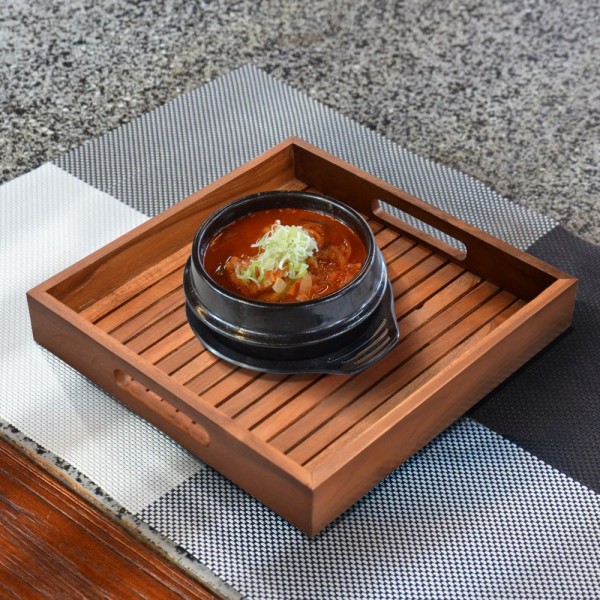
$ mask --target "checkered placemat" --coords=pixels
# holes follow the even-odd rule
[[[126,510],[165,537],[165,544],[185,551],[224,582],[222,594],[252,598],[600,598],[600,475],[597,465],[600,385],[595,374],[600,341],[600,250],[572,236],[550,219],[508,201],[475,179],[417,156],[249,65],[218,79],[19,178],[0,187],[0,298],[1,340],[0,416],[8,434],[16,428],[94,482],[100,498],[111,496],[110,510]],[[311,540],[32,341],[24,292],[83,256],[291,135],[296,135],[581,278],[573,327],[456,423],[387,478],[315,538]]]

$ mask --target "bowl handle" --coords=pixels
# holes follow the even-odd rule
[[[375,320],[368,339],[361,348],[352,348],[351,352],[339,355],[334,358],[327,364],[327,369],[323,372],[349,375],[358,373],[366,369],[391,351],[401,337],[396,320],[393,306],[394,300],[391,285],[388,281],[382,301],[380,312]]]

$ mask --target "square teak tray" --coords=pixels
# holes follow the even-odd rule
[[[28,292],[33,338],[306,533],[313,536],[570,325],[575,298],[576,279],[298,139],[290,138]],[[205,218],[222,205],[249,193],[277,189],[311,189],[347,203],[366,216],[386,259],[402,340],[388,355],[360,375],[272,375],[232,366],[206,351],[187,325],[181,275],[196,231]],[[382,200],[464,244],[464,253],[382,210]]]

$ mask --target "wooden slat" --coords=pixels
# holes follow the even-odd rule
[[[463,269],[452,263],[444,264],[442,259],[434,255],[429,257],[403,276],[401,280],[393,282],[392,286],[394,293],[394,311],[397,317],[400,318],[421,305],[425,301],[461,275],[465,273]]]
[[[387,355],[362,375],[343,379],[340,386],[335,386],[335,392],[331,391],[319,394],[320,400],[300,417],[290,418],[289,414],[280,414],[277,425],[286,427],[268,440],[270,444],[283,452],[287,452],[318,427],[359,395],[371,390],[377,394],[377,383],[392,373],[414,355],[418,354],[426,344],[464,318],[476,307],[497,292],[497,287],[487,283],[483,283],[446,308],[439,306],[435,298],[432,302],[435,317],[429,319],[429,314],[423,314],[424,323],[399,343],[394,352]],[[291,426],[285,426],[291,422]]]
[[[243,384],[231,391],[230,385],[223,382],[214,387],[212,397],[218,400],[216,404],[224,414],[234,418],[254,404],[275,387],[288,382],[291,376],[282,374],[256,373],[253,378],[249,372]],[[308,376],[311,381],[313,376]]]
[[[302,180],[293,178],[288,181],[284,184],[277,187],[277,189],[288,191],[305,191],[308,187],[306,183]]]
[[[171,333],[180,328],[182,332],[189,333],[191,330],[187,321],[187,318],[184,310],[180,309],[172,312],[165,316],[159,321],[154,323],[134,337],[129,340],[126,345],[135,352],[142,353],[162,340]]]
[[[414,246],[407,251],[397,257],[387,265],[388,275],[392,283],[396,285],[396,290],[404,281],[404,289],[410,286],[412,281],[414,281],[414,274],[410,280],[403,277],[413,269],[416,268],[424,261],[431,256],[431,252],[427,249],[420,246]],[[398,278],[402,278],[402,282],[397,282]]]
[[[239,404],[246,403],[246,410],[240,413],[237,417],[236,422],[245,427],[252,429],[258,426],[268,417],[289,403],[294,401],[298,395],[311,387],[314,383],[323,377],[309,374],[298,374],[290,377],[280,384],[270,387],[267,392],[258,397],[260,402],[249,402],[247,397],[244,399],[239,397],[243,394],[238,394]],[[332,379],[336,376],[330,376]]]
[[[220,408],[222,412],[229,415],[228,411],[223,409],[223,404],[230,398],[231,394],[238,390],[245,390],[256,380],[261,378],[262,373],[248,369],[241,369],[236,372],[235,385],[232,387],[232,381],[226,379],[221,381],[216,385],[211,388],[210,393],[205,396],[205,400],[209,403]]]
[[[306,463],[349,429],[352,424],[358,423],[374,409],[374,402],[382,402],[436,363],[458,345],[466,340],[514,301],[514,296],[506,292],[501,292],[467,316],[457,327],[452,327],[431,342],[422,352],[414,355],[396,371],[391,373],[365,395],[357,396],[340,411],[313,431],[310,436],[301,440],[288,452],[288,456],[301,464]]]
[[[401,334],[406,335],[416,330],[424,324],[429,324],[427,333],[432,335],[438,330],[432,331],[428,321],[437,316],[448,307],[452,307],[455,302],[466,294],[468,295],[452,310],[458,320],[462,315],[456,311],[463,310],[468,311],[482,297],[487,298],[486,294],[492,293],[498,289],[494,286],[484,284],[480,289],[475,287],[481,282],[480,278],[470,272],[464,272],[431,295],[425,300],[417,305],[413,305],[412,309],[404,315],[399,323]],[[423,294],[427,294],[431,290],[430,281],[422,283]],[[452,324],[449,313],[444,313],[444,318],[448,324]]]
[[[181,368],[205,351],[204,347],[195,336],[189,339],[173,352],[157,361],[155,364],[158,368],[170,375]]]
[[[381,221],[373,219],[366,219],[369,226],[373,233],[376,234],[381,230],[384,228],[384,224]]]
[[[205,372],[208,368],[219,360],[214,354],[206,350],[203,351],[203,352],[177,370],[172,372],[172,377],[174,381],[184,384],[184,385],[193,380]]]
[[[400,237],[399,232],[395,230],[388,227],[389,228],[382,228],[379,232],[375,234],[375,239],[378,247],[383,248],[390,244]]]
[[[406,237],[401,236],[385,246],[381,245],[379,246],[385,261],[388,264],[415,246],[414,241]]]
[[[105,331],[110,332],[114,330],[131,319],[143,312],[165,296],[173,292],[182,286],[182,271],[180,267],[161,279],[155,279],[152,284],[141,290],[139,290],[137,295],[120,305],[106,316],[96,322],[96,326]]]
[[[325,446],[313,456],[305,462],[305,466],[311,470],[320,468],[327,463],[328,459],[333,455],[344,451],[347,446],[352,443],[362,434],[376,425],[378,421],[406,399],[429,380],[449,366],[456,358],[483,340],[493,330],[513,315],[527,303],[521,300],[515,300],[495,316],[482,325],[470,336],[416,377],[407,383],[398,382],[398,390],[390,397],[372,404],[367,414],[342,433],[332,442]],[[403,376],[403,372],[398,375]]]
[[[110,334],[121,342],[126,343],[131,339],[150,326],[158,322],[166,316],[178,309],[184,310],[185,298],[183,290],[180,285],[178,288],[162,297],[156,302],[115,329]]]
[[[199,395],[203,395],[214,386],[227,377],[232,377],[230,386],[235,387],[235,375],[239,368],[224,361],[217,360],[205,370],[200,373],[193,379],[185,383],[186,387],[194,393]]]
[[[194,335],[187,321],[182,321],[178,317],[175,323],[182,323],[173,330],[151,346],[140,352],[140,356],[146,359],[149,363],[153,364],[157,362],[180,348],[194,337]],[[181,315],[173,315],[173,319],[177,316]]]

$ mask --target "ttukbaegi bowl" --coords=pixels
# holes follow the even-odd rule
[[[256,370],[281,373],[355,373],[368,367],[390,350],[398,340],[399,334],[393,310],[393,298],[383,257],[375,242],[372,231],[361,215],[348,206],[331,198],[308,192],[273,191],[258,193],[235,201],[212,214],[197,231],[184,272],[184,287],[188,321],[193,331],[206,348],[218,356],[234,364]],[[366,258],[356,277],[337,291],[321,298],[298,302],[273,303],[249,299],[229,291],[215,281],[204,267],[204,256],[212,239],[226,226],[250,213],[275,208],[299,208],[323,213],[341,221],[358,235],[366,250]]]

